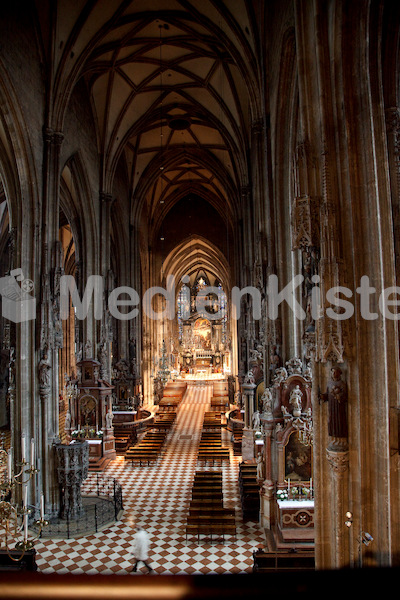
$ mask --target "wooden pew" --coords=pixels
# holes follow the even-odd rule
[[[296,572],[306,570],[310,571],[315,569],[315,559],[314,552],[307,550],[299,550],[291,552],[281,550],[275,551],[270,551],[258,550],[253,552],[253,572],[258,573],[265,573],[275,571]]]

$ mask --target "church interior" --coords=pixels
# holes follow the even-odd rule
[[[20,0],[2,5],[0,20],[0,569],[12,598],[27,598],[45,584],[54,594],[66,575],[91,584],[88,597],[136,586],[156,586],[169,575],[183,598],[191,577],[211,575],[254,576],[294,575],[304,585],[319,573],[363,572],[400,566],[400,402],[399,393],[400,197],[400,4],[384,0],[146,0]],[[151,577],[142,564],[133,574],[135,527],[140,526],[149,534]]]

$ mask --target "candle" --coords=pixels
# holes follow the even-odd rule
[[[21,438],[21,458],[22,462],[25,462],[25,435],[23,434]]]
[[[8,478],[11,483],[12,479],[12,448],[10,448],[10,449],[7,456],[8,477]]]
[[[28,514],[25,514],[24,519],[24,540],[25,544],[27,542],[28,534]]]
[[[43,521],[44,515],[44,495],[45,494],[41,493],[40,500],[40,516]]]
[[[23,489],[23,504],[26,509],[27,507],[27,496],[28,492],[27,485],[25,485]]]
[[[31,467],[32,471],[34,469],[35,461],[34,443],[34,439],[32,437],[31,442]]]
[[[310,481],[310,491],[312,495],[313,487],[313,481],[311,476]]]
[[[288,494],[289,496],[290,488],[290,480],[288,477]]]

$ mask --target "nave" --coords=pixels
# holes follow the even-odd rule
[[[132,556],[129,552],[133,542],[133,525],[136,523],[146,529],[151,539],[150,562],[156,574],[196,574],[251,573],[253,565],[252,551],[264,543],[264,535],[257,522],[248,520],[243,523],[238,483],[238,467],[241,457],[234,455],[227,430],[222,430],[223,445],[230,447],[230,460],[219,466],[206,466],[196,461],[204,414],[210,407],[212,385],[197,383],[187,385],[187,390],[178,408],[176,420],[163,447],[162,454],[156,464],[148,466],[132,465],[120,457],[110,463],[103,475],[117,479],[123,487],[124,512],[120,521],[98,533],[76,539],[59,540],[53,539],[43,540],[36,545],[38,570],[45,573],[126,574],[132,565]],[[225,536],[224,543],[220,540],[209,543],[208,539],[202,537],[199,544],[192,536],[186,541],[186,523],[195,471],[222,471],[224,507],[236,509],[236,538]],[[91,473],[88,478],[96,478],[95,474]]]

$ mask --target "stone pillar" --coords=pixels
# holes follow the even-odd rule
[[[274,483],[272,479],[272,466],[271,443],[274,424],[270,422],[263,422],[265,431],[264,440],[264,454],[265,476],[265,480],[260,491],[260,525],[265,528],[270,529],[274,523],[275,519],[275,515],[274,508],[275,504],[274,491]]]
[[[58,514],[60,501],[53,444],[59,442],[59,374],[58,355],[63,343],[59,330],[59,278],[61,271],[59,247],[59,199],[60,177],[60,155],[64,134],[47,127],[44,131],[44,171],[45,175],[43,196],[44,200],[42,236],[42,247],[43,253],[41,279],[41,315],[40,348],[38,360],[39,392],[41,411],[41,430],[40,434],[41,446],[40,452],[41,456],[40,477],[45,500],[45,513],[48,518]]]
[[[248,429],[252,427],[252,420],[254,412],[254,393],[256,386],[254,383],[246,383],[246,380],[242,385],[242,390],[245,397],[245,425]]]
[[[349,540],[348,531],[345,523],[345,515],[348,510],[348,506],[344,503],[344,499],[348,497],[349,458],[349,454],[348,450],[332,450],[328,448],[326,451],[327,459],[330,467],[331,475],[330,489],[334,500],[331,504],[331,522],[330,527],[335,533],[335,538],[331,554],[332,568],[341,568],[349,566]]]

